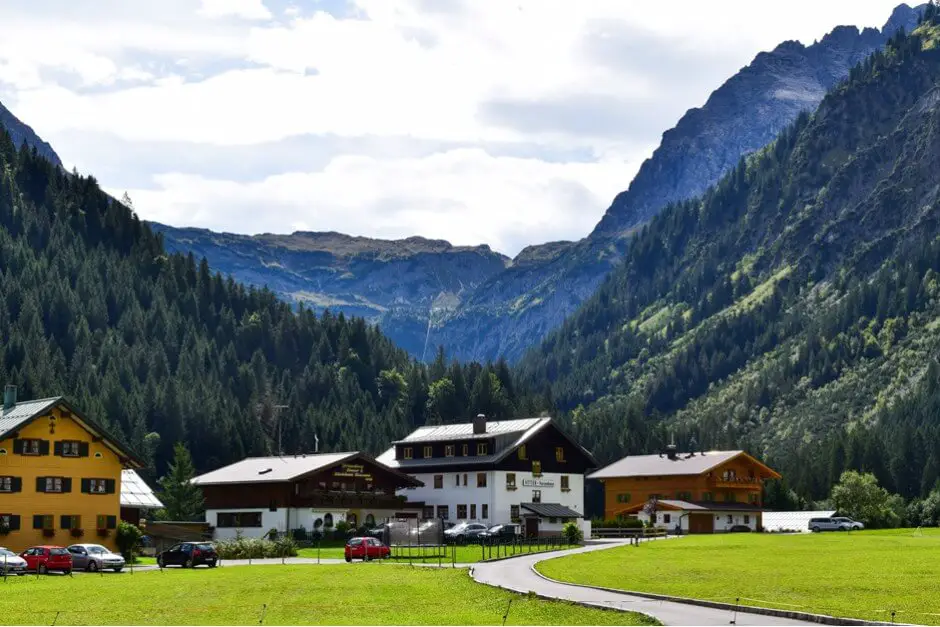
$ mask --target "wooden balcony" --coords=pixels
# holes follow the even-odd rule
[[[756,477],[752,478],[746,477],[724,478],[718,477],[709,479],[708,484],[711,487],[721,489],[760,489],[762,484],[760,479]]]

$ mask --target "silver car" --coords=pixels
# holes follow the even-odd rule
[[[864,529],[864,524],[846,517],[833,517],[832,520],[845,526],[850,530],[860,530]]]
[[[27,570],[27,564],[25,560],[13,552],[4,547],[0,547],[0,574],[7,575],[15,575],[26,574]]]
[[[101,570],[112,570],[119,573],[125,566],[125,559],[120,555],[112,552],[104,546],[96,544],[77,544],[67,547],[72,557],[73,569],[94,572]]]
[[[827,517],[823,518],[811,518],[808,524],[809,530],[813,532],[834,531],[849,531],[864,528],[863,524],[844,517]]]

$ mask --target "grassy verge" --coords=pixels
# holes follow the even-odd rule
[[[539,552],[545,552],[544,548],[536,545],[517,546],[514,553],[511,547],[507,551],[506,547],[488,547],[483,551],[479,545],[463,545],[455,547],[449,545],[446,549],[446,556],[439,560],[444,563],[450,563],[455,562],[461,564],[477,563],[481,561],[514,555]],[[416,562],[423,561],[429,563],[434,563],[438,562],[437,554],[423,548],[424,555],[422,559],[422,549],[414,548],[410,558]],[[344,559],[344,551],[342,547],[320,548],[320,559]],[[305,548],[298,551],[298,557],[317,558],[317,548]],[[401,553],[401,557],[396,557],[397,561],[409,562],[407,549],[395,548],[396,554]],[[573,547],[561,547],[553,550],[561,550]]]
[[[940,598],[936,594],[936,583],[940,577],[940,529],[921,531],[899,530],[789,535],[746,534],[694,536],[557,558],[536,565],[540,573],[558,580],[622,589],[734,603],[739,597],[742,604],[891,622],[893,610],[897,622],[940,625]]]
[[[519,596],[473,582],[464,571],[412,568],[385,568],[370,563],[324,567],[286,566],[277,568],[244,566],[216,569],[151,571],[107,577],[68,577],[54,576],[10,578],[0,593],[0,614],[3,624],[110,625],[216,625],[249,624],[284,625],[322,624],[347,625],[500,625],[508,609],[507,625],[645,625],[654,624],[640,614],[615,612]]]

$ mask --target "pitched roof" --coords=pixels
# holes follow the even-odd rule
[[[412,470],[427,467],[483,465],[499,462],[550,424],[567,440],[581,451],[592,463],[596,463],[592,453],[573,440],[553,422],[551,417],[541,417],[487,422],[485,434],[473,434],[473,423],[463,423],[420,427],[403,439],[393,442],[391,447],[376,458],[379,462],[390,467]],[[495,438],[494,449],[491,454],[480,456],[433,458],[419,458],[407,460],[399,460],[395,458],[396,444],[458,441],[483,438]]]
[[[521,503],[521,508],[532,512],[543,518],[583,518],[583,515],[572,509],[557,503]]]
[[[151,509],[164,507],[162,503],[156,496],[153,491],[141,477],[133,469],[123,469],[121,477],[120,506],[125,507]]]
[[[587,478],[592,479],[643,476],[700,475],[740,455],[745,455],[766,470],[768,475],[773,478],[779,478],[779,474],[741,450],[731,451],[711,451],[699,453],[690,456],[686,454],[679,454],[673,459],[664,454],[627,456],[591,474]]]
[[[244,483],[273,483],[291,481],[350,459],[361,457],[382,467],[401,478],[406,485],[424,485],[406,475],[384,465],[365,454],[354,451],[349,452],[261,457],[248,458],[193,478],[192,483],[199,485],[237,484]]]
[[[723,511],[746,512],[759,512],[763,509],[758,505],[746,503],[714,502],[694,502],[671,499],[661,499],[657,501],[657,507],[672,510],[712,512]],[[646,506],[647,502],[642,502],[629,505],[613,513],[617,514],[624,514],[642,510]]]
[[[45,415],[54,407],[59,406],[70,413],[88,431],[101,437],[105,443],[127,463],[136,467],[142,467],[142,463],[134,453],[106,430],[98,424],[85,416],[73,406],[62,396],[29,401],[17,402],[11,408],[0,410],[0,441],[26,426],[38,417]]]

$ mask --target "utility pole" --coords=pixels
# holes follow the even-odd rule
[[[282,423],[280,415],[280,410],[288,408],[288,405],[281,405],[271,404],[269,405],[265,402],[260,402],[255,407],[259,421],[260,421],[264,427],[265,412],[266,404],[272,411],[272,418],[276,419],[277,441],[277,448],[276,455],[283,455],[282,446]]]

